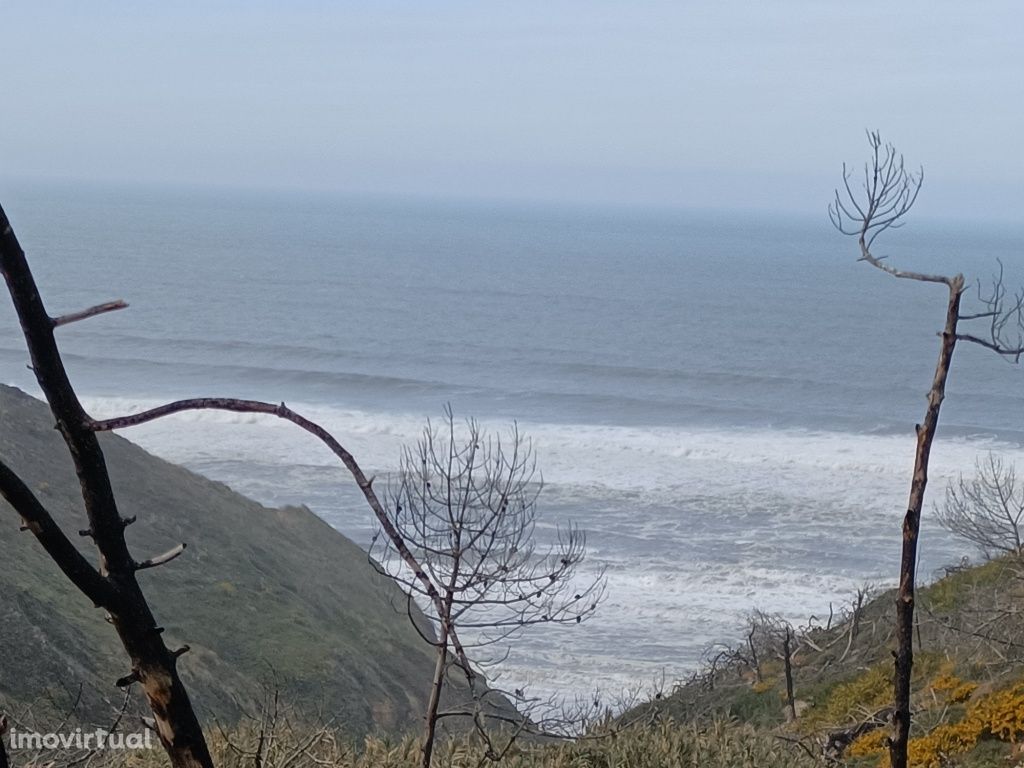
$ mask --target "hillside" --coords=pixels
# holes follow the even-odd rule
[[[171,565],[143,574],[144,586],[172,644],[188,643],[193,650],[180,661],[184,677],[204,718],[232,722],[244,710],[255,710],[270,678],[284,686],[287,701],[309,703],[316,711],[297,715],[298,732],[282,734],[281,757],[268,756],[265,765],[361,767],[414,764],[417,743],[390,739],[354,742],[349,739],[372,731],[398,732],[418,724],[432,662],[427,648],[408,623],[401,596],[369,566],[364,552],[305,509],[268,509],[218,484],[154,457],[117,436],[101,435],[124,514],[139,517],[128,530],[132,549],[142,558],[185,540],[189,550]],[[574,744],[523,744],[507,758],[507,765],[537,768],[695,764],[741,768],[814,765],[825,747],[836,765],[885,766],[883,724],[891,697],[893,592],[873,594],[794,630],[792,662],[796,719],[788,711],[779,629],[773,616],[758,617],[751,639],[708,650],[708,665],[657,699],[622,715],[611,738],[586,738]],[[914,766],[993,768],[1019,758],[1024,714],[1024,560],[1008,557],[969,567],[957,567],[919,591],[912,754]],[[118,695],[113,683],[125,670],[121,649],[101,615],[71,587],[30,537],[18,532],[18,518],[0,501],[0,708],[17,711],[50,695],[59,703],[74,697],[81,684],[84,710],[102,720]],[[77,487],[70,462],[44,405],[17,390],[0,386],[0,456],[22,474],[68,532],[81,528]],[[255,734],[244,721],[227,735],[209,729],[219,765],[242,765],[231,743],[254,744]],[[480,745],[457,740],[440,745],[443,765],[481,756]],[[289,762],[287,746],[311,738],[317,746],[302,762]]]
[[[201,716],[232,722],[243,709],[252,709],[272,679],[293,698],[321,707],[353,734],[418,725],[433,662],[426,645],[410,625],[401,593],[372,569],[365,552],[304,508],[267,509],[221,485],[154,457],[121,437],[100,434],[123,515],[139,518],[127,531],[130,547],[139,560],[164,551],[181,541],[189,544],[185,554],[169,565],[139,575],[171,648],[187,643],[191,648],[179,664]],[[103,700],[120,698],[114,682],[128,671],[118,640],[99,612],[63,576],[30,535],[19,532],[19,517],[0,500],[0,707],[15,711],[33,701],[73,699],[81,685],[84,713],[107,717],[110,708]],[[70,458],[44,404],[17,390],[0,385],[0,457],[22,476],[70,536],[84,526],[80,497]]]
[[[731,648],[712,649],[707,658],[715,660],[667,696],[625,715],[632,720],[658,719],[698,727],[728,719],[750,730],[751,742],[771,736],[801,752],[798,743],[815,754],[825,753],[837,764],[862,767],[887,765],[884,742],[889,708],[892,699],[894,590],[876,594],[856,607],[856,601],[833,617],[796,629],[791,657],[796,719],[789,714],[779,631],[755,633],[754,654],[744,639]],[[942,578],[918,590],[910,757],[913,766],[980,768],[1014,764],[1020,759],[1024,720],[1024,559],[1008,556],[977,565],[950,567]]]

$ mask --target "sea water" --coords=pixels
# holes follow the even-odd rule
[[[548,692],[619,691],[638,682],[686,676],[710,644],[736,638],[746,612],[761,607],[801,624],[846,605],[859,585],[894,583],[914,448],[914,423],[922,418],[947,300],[944,287],[896,280],[856,261],[856,243],[832,230],[823,209],[798,217],[352,199],[327,195],[16,184],[2,201],[26,249],[51,314],[123,297],[131,309],[60,329],[60,341],[72,377],[94,417],[110,417],[186,396],[231,396],[283,401],[329,428],[369,472],[385,476],[397,466],[401,452],[446,405],[490,430],[505,431],[514,420],[533,441],[545,485],[538,502],[542,537],[573,521],[587,531],[588,557],[580,579],[607,572],[607,600],[586,624],[526,630],[501,668],[508,684]],[[130,440],[269,504],[304,504],[364,547],[374,533],[374,518],[331,453],[293,426],[264,416],[192,412],[123,432]],[[926,579],[973,551],[931,522],[947,483],[990,449],[1024,460],[1024,371],[983,350],[962,345],[957,352],[934,454],[919,570]],[[903,266],[988,278],[1003,260],[1010,285],[1024,282],[1024,232],[1007,228],[914,220],[875,249]],[[0,306],[1,380],[35,391],[15,316],[4,301]]]

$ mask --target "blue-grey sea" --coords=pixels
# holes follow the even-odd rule
[[[535,446],[545,485],[539,501],[544,530],[572,520],[588,531],[588,573],[607,568],[608,596],[594,620],[579,626],[525,632],[503,668],[507,680],[568,693],[685,676],[710,643],[735,637],[745,612],[757,606],[803,623],[845,603],[858,585],[893,583],[914,448],[914,423],[922,417],[945,308],[944,288],[892,279],[856,260],[856,243],[832,230],[823,207],[799,217],[353,199],[322,194],[10,184],[1,198],[33,266],[52,315],[123,297],[132,308],[60,330],[66,362],[87,406],[100,418],[187,396],[220,395],[283,401],[327,425],[369,471],[384,474],[396,467],[401,451],[446,404],[495,430],[516,421]],[[270,504],[304,504],[364,547],[374,532],[370,513],[331,454],[293,427],[270,418],[192,413],[122,433],[150,450]],[[978,348],[958,349],[935,453],[920,567],[924,577],[972,552],[929,522],[947,482],[991,449],[1024,459],[1024,371]],[[1024,230],[933,221],[923,217],[879,243],[877,250],[901,265],[989,277],[1002,259],[1009,282],[1024,283]],[[15,316],[0,302],[1,380],[35,391]]]

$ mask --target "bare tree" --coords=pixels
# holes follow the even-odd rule
[[[423,568],[422,574],[412,574],[394,548],[393,538],[376,536],[381,546],[370,548],[379,569],[400,584],[409,597],[423,602],[434,632],[426,633],[413,621],[424,640],[436,648],[436,661],[427,710],[421,765],[429,768],[438,719],[442,717],[462,714],[471,716],[479,736],[487,741],[488,755],[495,760],[509,747],[495,748],[488,733],[487,720],[502,719],[485,700],[490,690],[466,661],[465,650],[473,650],[473,664],[484,668],[507,657],[508,643],[527,627],[542,624],[579,624],[594,613],[602,596],[604,583],[601,575],[579,588],[573,579],[585,555],[585,537],[575,526],[559,532],[555,542],[543,550],[535,543],[536,501],[541,485],[531,444],[514,426],[507,439],[485,435],[475,421],[469,421],[461,431],[448,407],[440,430],[428,424],[418,444],[404,451],[399,471],[388,493],[389,511],[394,527]],[[441,694],[451,667],[459,670],[467,682],[473,703],[472,710],[440,711]],[[518,690],[509,693],[520,703],[527,701],[525,692]],[[529,727],[524,718],[514,725],[513,734]],[[432,589],[441,594],[440,603],[431,600]]]
[[[916,426],[917,444],[914,469],[907,511],[904,518],[900,578],[896,604],[897,647],[895,659],[894,708],[894,732],[889,743],[892,768],[906,768],[910,721],[910,700],[913,653],[914,602],[918,535],[928,476],[928,465],[954,351],[958,340],[975,343],[1016,362],[1024,352],[1024,293],[1008,295],[1003,282],[1001,266],[988,291],[979,287],[980,312],[962,313],[961,304],[966,284],[962,273],[950,276],[902,270],[871,251],[876,239],[888,229],[901,226],[917,199],[923,180],[923,171],[914,172],[907,169],[902,155],[890,144],[884,144],[878,132],[868,132],[871,155],[864,168],[862,187],[853,183],[851,172],[843,165],[843,189],[837,190],[829,211],[831,221],[841,233],[857,237],[861,261],[896,278],[941,285],[947,289],[946,323],[940,335],[939,357],[929,393],[924,421]],[[960,325],[969,321],[981,321],[988,326],[980,335],[965,332]]]
[[[799,644],[799,639],[789,621],[777,614],[771,614],[756,608],[747,618],[747,636],[746,651],[749,655],[749,665],[753,668],[757,682],[762,682],[762,662],[765,657],[774,657],[782,661],[785,687],[787,714],[791,721],[797,718],[793,673],[793,658],[797,649],[793,643]]]
[[[1022,555],[1022,526],[1024,522],[1024,489],[1018,486],[1015,467],[1007,463],[999,456],[991,452],[982,460],[976,460],[976,472],[973,478],[967,479],[962,475],[947,487],[945,503],[938,512],[937,519],[944,528],[979,547],[988,559],[999,554]]]

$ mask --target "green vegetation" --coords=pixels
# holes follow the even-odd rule
[[[1024,619],[1019,608],[1024,602],[1024,571],[1018,557],[1009,556],[977,566],[953,569],[946,577],[919,591],[913,703],[915,718],[909,745],[912,767],[925,768],[1008,766],[1020,759],[1024,722]],[[732,664],[710,675],[698,675],[663,701],[645,706],[648,712],[670,713],[679,721],[696,726],[721,717],[735,718],[759,737],[772,736],[799,742],[815,753],[831,743],[834,763],[859,768],[887,768],[886,720],[892,699],[892,602],[896,595],[890,590],[863,605],[855,615],[852,610],[830,627],[807,630],[793,659],[796,695],[801,704],[799,718],[791,722],[786,717],[781,663],[762,663],[760,682],[738,648]]]
[[[1005,578],[1007,569],[1015,567],[1015,560],[1003,558],[995,560],[973,567],[955,571],[946,577],[925,588],[920,591],[919,599],[926,608],[938,613],[952,613],[967,602],[980,589],[988,588],[1001,583]]]
[[[271,510],[245,499],[225,487],[158,460],[118,437],[108,437],[104,443],[125,514],[139,517],[129,531],[138,552],[161,552],[180,540],[190,543],[184,558],[147,575],[145,585],[172,641],[187,642],[193,650],[181,659],[185,676],[207,720],[218,766],[278,768],[403,768],[417,764],[419,743],[402,735],[419,725],[432,664],[428,649],[402,614],[391,609],[398,593],[368,565],[365,553],[304,509]],[[783,666],[776,649],[760,648],[755,663],[742,645],[673,690],[572,743],[522,740],[501,764],[515,768],[761,768],[813,766],[825,743],[851,768],[886,768],[886,709],[891,702],[894,592],[889,590],[830,621],[798,633],[792,660],[797,718],[788,717]],[[1012,555],[968,568],[958,568],[918,592],[911,757],[913,766],[978,768],[1015,765],[1024,733],[1024,565]],[[4,613],[0,628],[0,708],[17,713],[42,699],[57,713],[82,689],[82,721],[109,721],[110,705],[119,695],[112,682],[125,672],[122,652],[103,618],[64,578],[30,537],[17,534],[17,516],[0,509],[0,558]],[[43,405],[14,390],[0,387],[0,455],[24,475],[67,530],[78,528],[77,491],[73,474]],[[477,766],[485,750],[471,735],[441,741],[436,766]],[[271,678],[287,699],[304,705],[270,725],[241,715],[261,711]],[[107,765],[146,768],[167,765],[165,755],[156,750],[142,754],[110,756]]]

